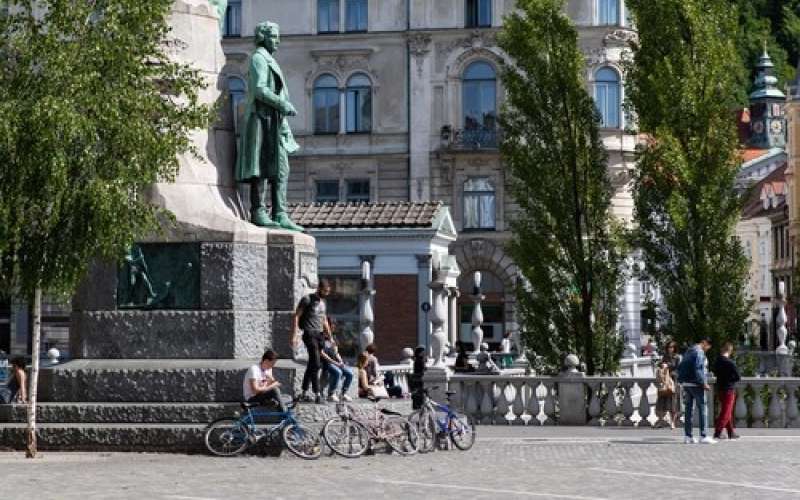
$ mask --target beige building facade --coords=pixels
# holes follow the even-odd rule
[[[505,55],[495,42],[505,15],[514,9],[514,0],[230,0],[223,43],[226,60],[221,83],[230,97],[216,131],[221,144],[227,144],[222,155],[235,155],[236,109],[243,96],[247,58],[253,47],[252,31],[257,23],[268,19],[281,25],[282,42],[276,56],[286,76],[290,97],[299,114],[290,120],[301,150],[291,158],[290,202],[381,202],[442,200],[450,209],[459,238],[449,246],[461,270],[461,321],[464,340],[468,340],[470,278],[475,270],[483,273],[487,299],[483,306],[490,342],[499,342],[503,332],[516,329],[514,292],[518,271],[505,249],[516,207],[508,191],[509,180],[498,150],[499,136],[496,119],[505,95],[500,74]],[[625,95],[620,62],[627,43],[635,34],[628,26],[624,0],[569,0],[566,10],[579,27],[580,44],[587,57],[586,78],[603,117],[602,138],[609,152],[609,168],[617,194],[613,213],[623,220],[632,219],[632,203],[629,191],[636,136],[626,132],[626,118],[621,107]],[[638,339],[641,302],[639,283],[631,283],[623,297],[622,323],[628,337]],[[242,193],[243,214],[247,212],[246,193]]]

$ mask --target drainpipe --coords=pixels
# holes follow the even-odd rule
[[[410,203],[413,185],[412,176],[411,136],[411,66],[411,57],[410,48],[406,39],[406,72],[407,70],[406,81],[407,119],[407,167],[408,189],[407,198]],[[411,13],[411,0],[406,0],[406,10],[407,22],[406,35],[408,35],[411,29],[410,15]]]

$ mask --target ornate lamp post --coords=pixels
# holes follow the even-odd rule
[[[361,330],[359,336],[359,340],[360,350],[363,352],[367,345],[371,344],[374,340],[374,334],[372,327],[374,320],[374,315],[372,305],[372,298],[375,294],[372,284],[370,269],[370,262],[366,260],[362,262],[361,271],[362,269],[361,288],[360,293],[362,297],[360,311],[360,324]]]

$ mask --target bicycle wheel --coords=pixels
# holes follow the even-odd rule
[[[337,417],[333,417],[326,422],[323,428],[322,435],[326,443],[335,453],[347,458],[356,458],[364,454],[369,448],[370,441],[369,432],[364,425],[350,418]]]
[[[416,427],[409,422],[406,418],[400,417],[388,418],[383,422],[383,438],[388,445],[396,452],[403,455],[408,455],[416,453],[419,439]]]
[[[455,446],[461,450],[469,450],[474,444],[476,437],[476,432],[474,424],[468,416],[456,413],[451,415],[448,420],[449,430],[450,437]]]
[[[319,434],[311,429],[295,422],[284,427],[282,431],[282,437],[287,449],[297,456],[301,458],[310,460],[319,458],[322,453],[322,445]]]
[[[240,453],[246,449],[250,443],[248,439],[249,435],[247,427],[240,420],[232,418],[222,418],[212,422],[207,426],[204,437],[205,444],[208,450],[213,454],[220,456],[232,456]]]
[[[432,412],[423,408],[411,414],[408,419],[416,428],[418,436],[418,443],[417,450],[421,453],[427,453],[435,450],[436,446],[436,438],[437,434],[435,416]]]

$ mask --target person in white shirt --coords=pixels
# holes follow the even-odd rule
[[[248,370],[245,375],[243,383],[243,392],[245,401],[249,403],[257,403],[260,405],[267,405],[276,404],[280,407],[281,411],[287,411],[281,399],[280,384],[274,377],[272,370],[277,360],[277,354],[272,350],[267,350],[263,355],[260,363],[252,366]]]

